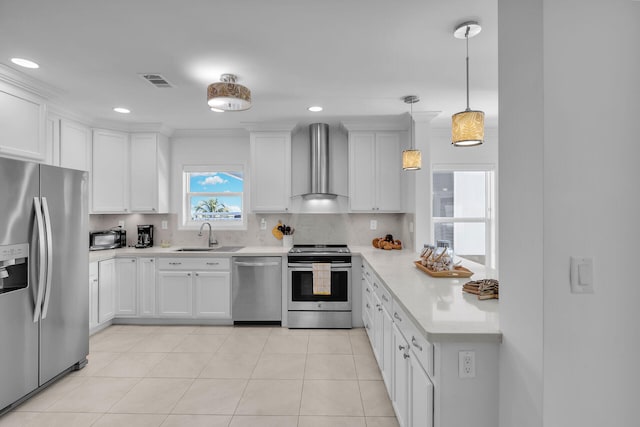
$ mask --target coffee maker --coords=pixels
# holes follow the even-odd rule
[[[137,243],[135,247],[138,248],[147,248],[153,246],[153,231],[154,225],[137,225],[138,233],[138,239]]]

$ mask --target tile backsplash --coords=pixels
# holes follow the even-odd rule
[[[248,214],[248,230],[234,231],[214,230],[214,235],[220,244],[248,246],[278,246],[283,244],[273,236],[271,231],[279,220],[295,229],[294,244],[327,244],[370,245],[373,238],[391,234],[397,239],[402,240],[405,249],[414,246],[410,240],[412,235],[409,231],[409,223],[408,214],[377,213],[375,214]],[[173,246],[205,246],[207,242],[207,234],[198,238],[198,230],[179,230],[177,224],[178,218],[177,214],[141,214],[113,215],[101,214],[99,215],[90,215],[90,230],[99,230],[117,227],[119,221],[124,221],[129,245],[135,244],[137,236],[137,225],[150,224],[154,225],[154,245],[159,245],[161,240],[168,241]],[[267,223],[267,230],[260,230],[260,222],[263,217]],[[377,230],[370,230],[370,223],[374,219],[377,223]],[[166,230],[161,229],[162,221],[167,221],[168,225]]]

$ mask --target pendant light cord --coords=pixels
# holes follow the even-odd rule
[[[411,103],[410,106],[410,120],[411,138],[411,148],[413,151],[414,147],[414,143],[413,130],[413,126],[412,109],[413,103]]]
[[[466,44],[466,84],[467,94],[466,92],[467,98],[467,104],[466,111],[470,111],[469,102],[469,38],[470,26],[468,26],[467,25],[465,34]]]

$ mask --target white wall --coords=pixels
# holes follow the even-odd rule
[[[640,210],[637,184],[640,180],[638,139],[640,123],[635,117],[640,86],[640,26],[640,2],[629,0],[499,0],[500,97],[500,136],[505,143],[500,145],[501,237],[501,327],[505,337],[501,351],[501,383],[500,398],[501,426],[638,426],[637,406],[640,371],[633,368],[640,347],[639,316],[640,287],[633,267],[640,234]],[[588,296],[569,293],[569,257],[573,255],[594,257],[595,293]]]

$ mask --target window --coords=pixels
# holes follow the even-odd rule
[[[432,221],[434,241],[448,241],[457,256],[477,262],[491,268],[495,268],[495,222],[493,217],[494,197],[494,174],[492,170],[464,170],[457,169],[438,169],[433,171],[433,204]]]
[[[244,193],[244,167],[238,165],[232,166],[183,166],[183,185],[184,191],[182,219],[182,227],[187,228],[193,228],[200,227],[202,223],[209,222],[214,228],[239,229],[246,228]]]

